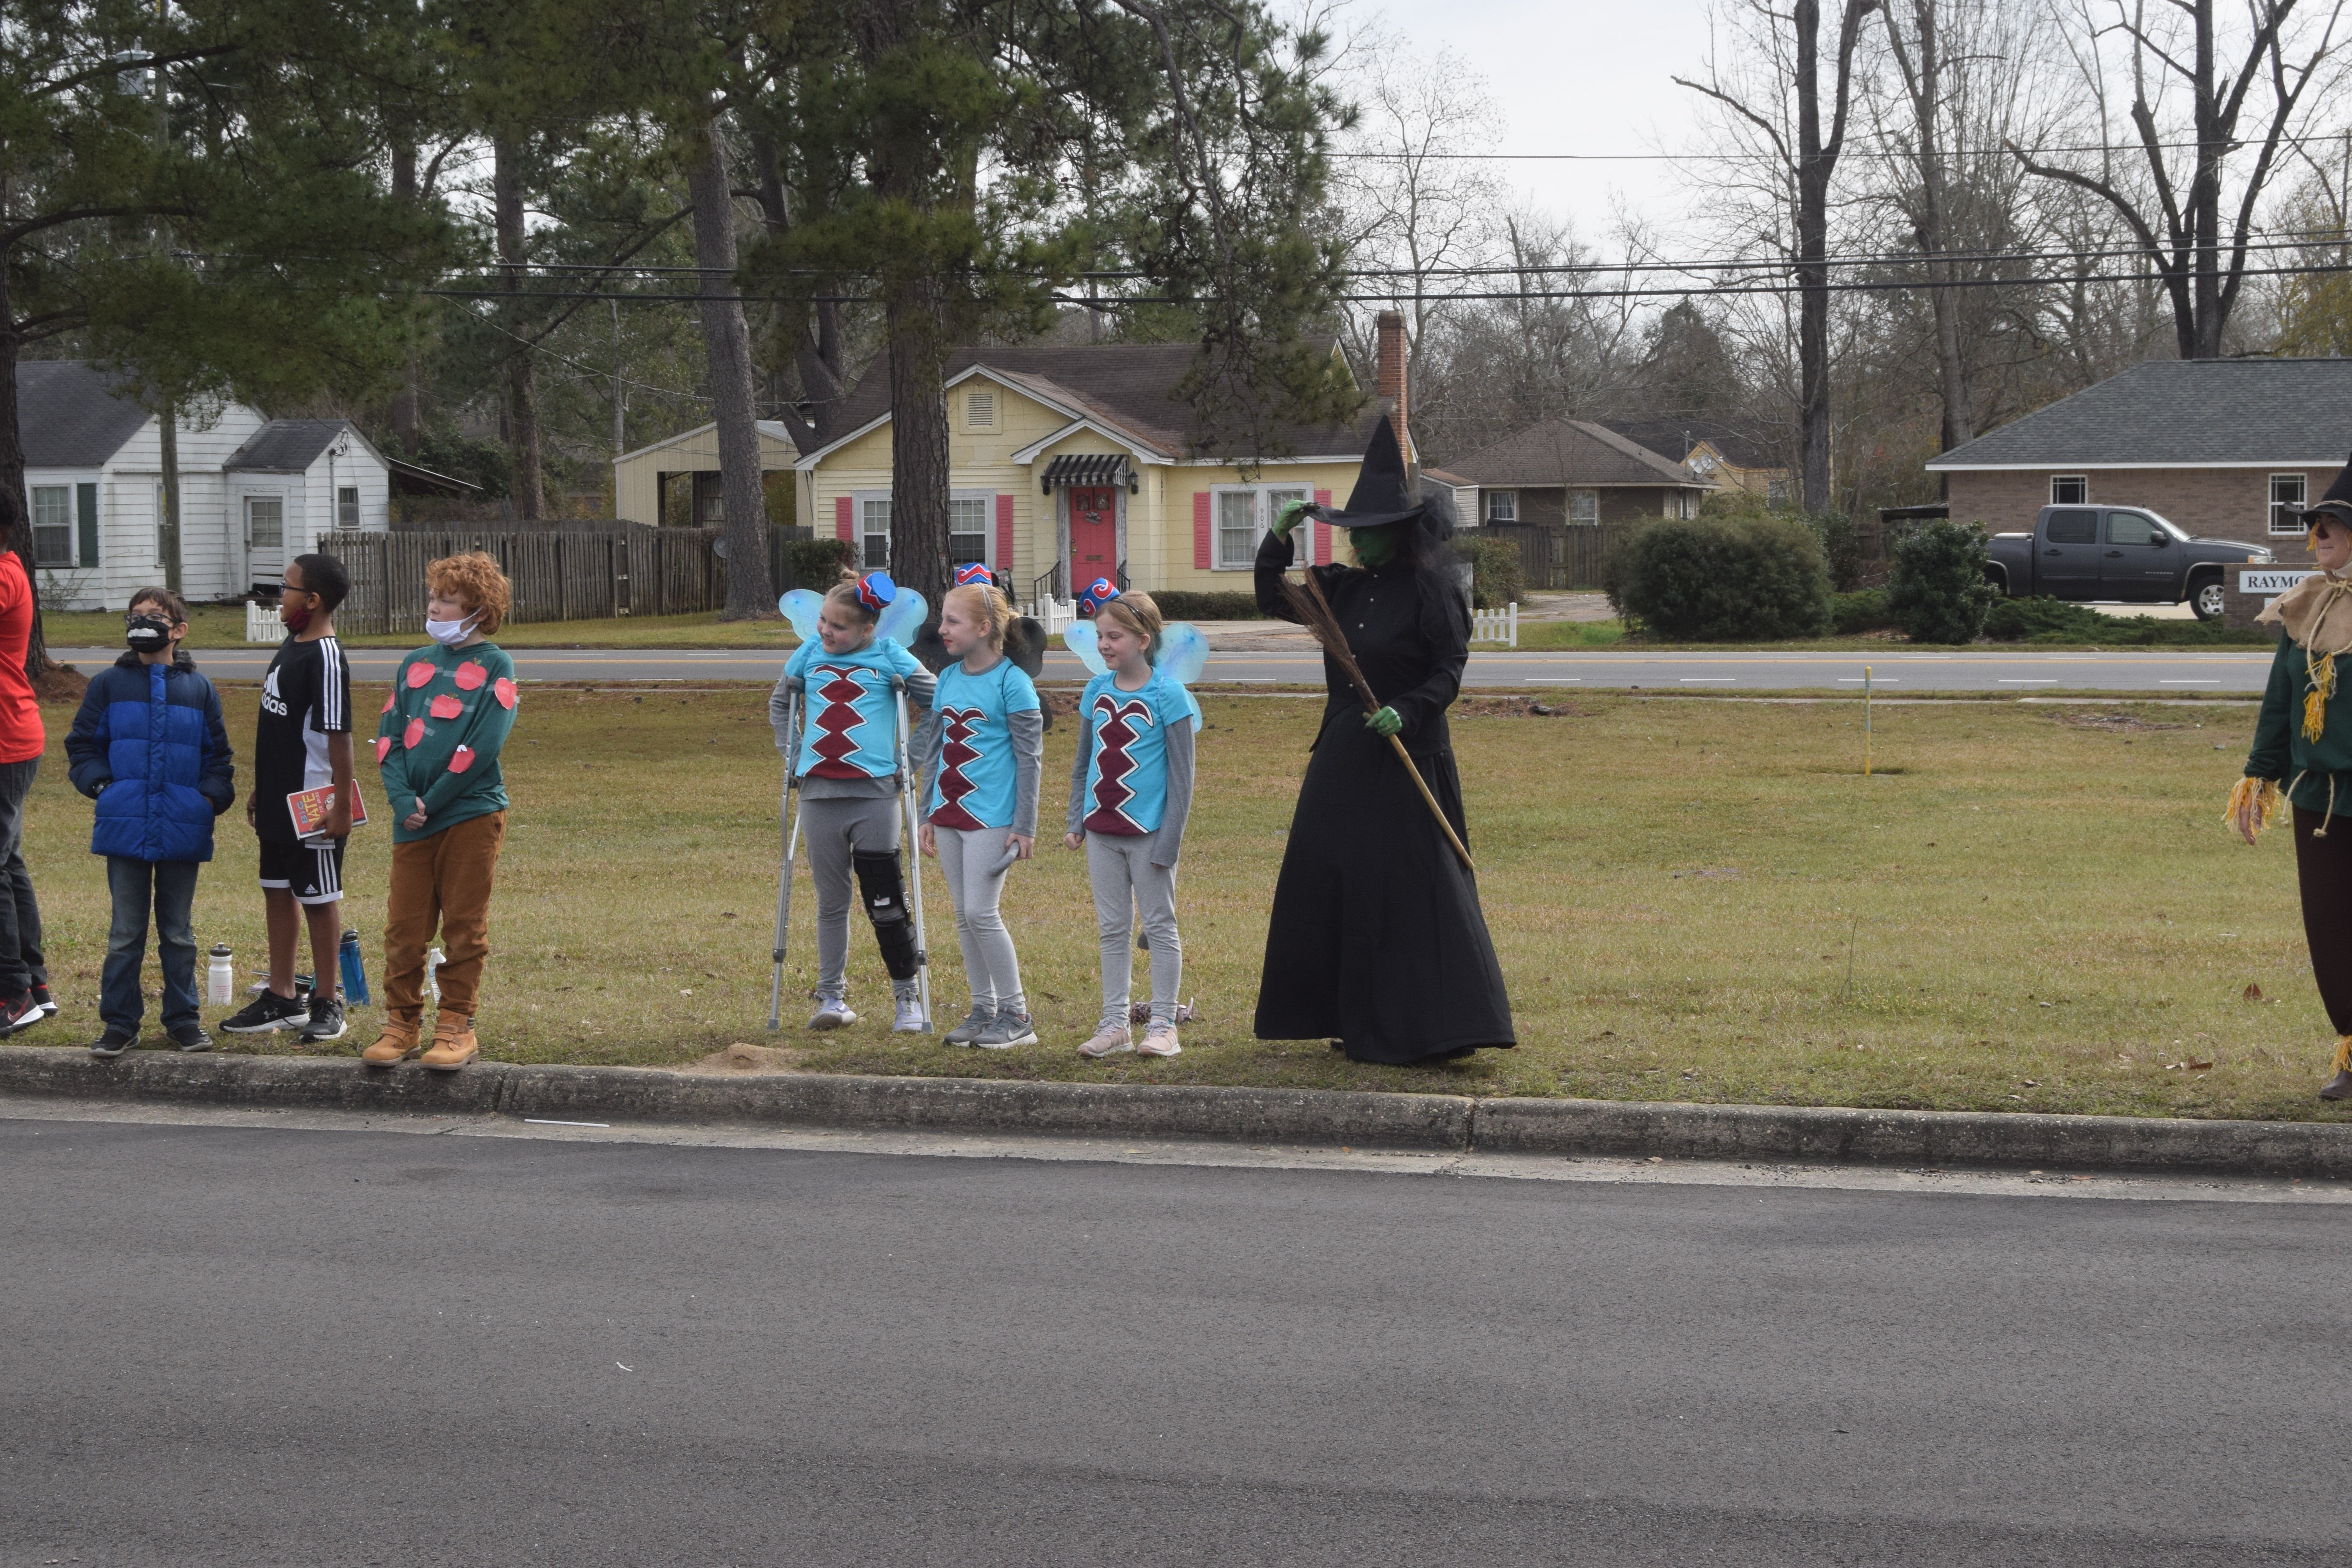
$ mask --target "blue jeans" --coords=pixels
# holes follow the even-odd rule
[[[163,978],[162,1021],[166,1029],[200,1021],[192,912],[200,864],[193,861],[152,862],[113,855],[106,858],[113,915],[103,971],[100,1014],[106,1026],[135,1035],[144,1013],[142,980],[151,903],[153,910]]]

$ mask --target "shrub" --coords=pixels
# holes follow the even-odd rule
[[[1837,635],[1851,636],[1891,627],[1895,624],[1885,592],[1876,588],[1834,594],[1832,600],[1831,628]]]
[[[1502,540],[1456,536],[1453,547],[1458,555],[1471,562],[1473,568],[1473,605],[1477,609],[1496,609],[1522,600],[1525,589],[1521,552],[1517,545]]]
[[[1986,580],[1988,555],[1983,530],[1977,524],[1931,519],[1912,529],[1895,545],[1887,602],[1899,627],[1915,642],[1958,644],[1973,641],[1982,629],[1997,593]]]
[[[822,593],[830,588],[843,568],[856,566],[857,557],[852,542],[835,537],[822,537],[814,539],[788,541],[785,545],[785,557],[790,587],[806,588]]]
[[[1858,588],[1863,563],[1860,535],[1853,521],[1841,513],[1808,514],[1802,520],[1821,545],[1832,589],[1839,594],[1852,593]]]
[[[1820,635],[1829,621],[1830,597],[1826,569],[1818,541],[1804,524],[1783,517],[1663,520],[1643,526],[1613,547],[1604,563],[1603,588],[1628,626],[1658,636],[1697,640],[1775,640]]]
[[[2014,642],[2056,633],[2070,641],[2095,641],[2095,633],[2114,623],[2077,605],[2045,596],[2000,599],[1992,605],[1983,623],[1983,635],[1995,641]]]
[[[2268,628],[2236,628],[2190,620],[2163,620],[2146,616],[2121,617],[2100,615],[2078,605],[2045,596],[1999,600],[1987,616],[1983,634],[1995,641],[2050,644],[2091,644],[2105,647],[2164,646],[2247,647],[2273,645],[2277,635]]]
[[[1264,618],[1253,593],[1168,590],[1152,592],[1151,597],[1165,619],[1171,621],[1215,621],[1255,620]]]

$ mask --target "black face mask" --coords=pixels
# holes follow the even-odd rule
[[[169,646],[172,625],[168,619],[156,616],[138,616],[126,621],[125,642],[133,652],[149,655]]]

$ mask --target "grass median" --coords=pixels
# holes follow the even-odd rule
[[[1455,727],[1486,909],[1511,991],[1522,1047],[1431,1069],[1356,1066],[1318,1042],[1257,1042],[1249,1034],[1269,897],[1318,703],[1211,696],[1180,894],[1190,997],[1202,1012],[1178,1059],[1087,1064],[1074,1053],[1097,1010],[1095,934],[1082,858],[1052,844],[1012,875],[1005,900],[1044,1044],[998,1054],[888,1034],[887,985],[863,923],[852,933],[851,993],[866,1021],[829,1037],[805,1034],[814,900],[804,868],[796,888],[782,1047],[802,1070],[1320,1087],[1712,1101],[2305,1119],[2344,1116],[2313,1099],[2329,1040],[2301,943],[2290,844],[2276,835],[2252,851],[2223,837],[2219,804],[2243,755],[2250,710],[1959,702],[1879,709],[1873,777],[1863,777],[1859,705],[1718,703],[1580,695],[1541,716],[1522,698],[1465,701]],[[480,1034],[489,1058],[519,1061],[679,1066],[764,1033],[775,879],[777,764],[760,689],[675,694],[540,689],[529,695],[507,757],[514,810],[501,870]],[[19,1041],[73,1044],[92,1033],[107,913],[102,867],[87,853],[89,807],[65,784],[61,742],[54,743],[31,803],[26,852],[40,887],[62,1015]],[[244,970],[263,952],[251,837],[235,813],[197,897],[197,940],[231,943]],[[352,841],[349,908],[378,983],[388,837],[379,824]],[[937,869],[927,883],[938,1012],[953,1018],[966,997]],[[1047,740],[1047,827],[1058,822],[1074,727],[1059,723]],[[255,693],[226,694],[245,786]],[[358,1009],[345,1052],[372,1039],[376,1013]],[[58,742],[71,713],[47,710]]]

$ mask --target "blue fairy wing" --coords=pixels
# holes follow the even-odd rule
[[[1205,635],[1196,626],[1189,623],[1172,623],[1163,628],[1157,665],[1158,669],[1183,686],[1190,687],[1201,678],[1210,651]]]
[[[1066,626],[1062,634],[1066,647],[1077,657],[1091,675],[1098,676],[1108,672],[1108,667],[1098,649],[1096,626],[1091,620],[1078,620]]]
[[[928,603],[920,592],[900,586],[891,603],[883,610],[877,622],[877,637],[890,637],[904,645],[910,644],[928,617]]]
[[[779,609],[791,624],[795,633],[804,642],[817,637],[817,620],[823,603],[823,595],[807,589],[796,589],[782,595],[779,601]]]

